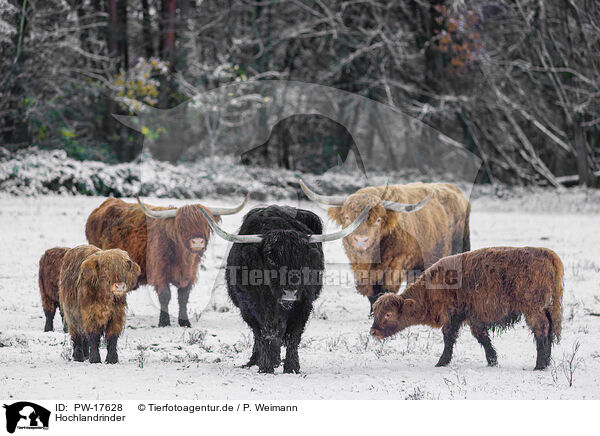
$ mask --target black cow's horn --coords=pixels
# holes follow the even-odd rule
[[[386,210],[397,212],[414,212],[419,210],[423,208],[429,201],[431,199],[432,193],[429,193],[424,199],[417,203],[413,204],[406,204],[394,202],[392,201],[382,200],[382,204]]]
[[[366,206],[359,216],[348,226],[340,231],[334,233],[328,234],[318,235],[320,234],[311,235],[308,242],[326,242],[335,240],[343,238],[349,235],[361,225],[365,220],[367,218],[370,207]]]
[[[305,194],[312,200],[319,203],[331,206],[343,206],[347,197],[348,196],[327,196],[318,194],[308,188],[306,184],[300,179],[300,185]]]
[[[243,209],[247,203],[249,199],[249,194],[248,192],[243,201],[239,205],[232,207],[228,208],[224,207],[206,207],[209,209],[213,216],[231,215],[237,213]]]
[[[213,219],[204,209],[199,209],[204,216],[212,229],[217,235],[226,240],[231,242],[240,243],[260,243],[263,238],[261,235],[239,235],[231,234],[221,229],[218,225]]]
[[[322,242],[326,242],[340,239],[352,233],[359,226],[364,222],[368,214],[370,207],[367,206],[352,224],[340,231],[330,234],[317,234],[309,236],[309,242],[315,243]],[[239,235],[231,234],[221,229],[218,225],[205,210],[201,209],[202,213],[207,220],[210,226],[214,232],[225,240],[236,243],[260,243],[263,239],[263,235]]]

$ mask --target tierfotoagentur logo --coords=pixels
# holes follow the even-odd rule
[[[4,405],[6,417],[6,430],[10,433],[14,433],[16,429],[48,429],[51,412],[45,408],[34,403],[22,401],[8,405]]]

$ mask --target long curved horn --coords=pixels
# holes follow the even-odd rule
[[[351,234],[355,230],[364,222],[368,215],[370,208],[368,205],[355,220],[348,226],[340,231],[334,233],[321,235],[319,234],[311,235],[309,238],[309,242],[326,242],[335,240],[343,238]]]
[[[136,198],[141,209],[142,209],[146,216],[153,218],[171,218],[175,217],[177,212],[177,208],[173,209],[163,210],[150,210],[141,200],[137,194]]]
[[[247,203],[249,199],[249,194],[248,192],[245,198],[239,205],[233,207],[227,208],[223,207],[217,208],[219,207],[207,207],[211,212],[213,216],[219,216],[236,214],[244,208]]]
[[[382,200],[382,204],[386,210],[397,212],[415,212],[423,208],[429,201],[431,199],[432,193],[429,193],[424,199],[417,203],[413,204],[406,204],[394,202],[392,201]]]
[[[350,234],[363,223],[368,215],[370,208],[368,205],[361,213],[353,223],[340,231],[330,234],[324,234],[310,235],[309,242],[313,243],[333,241],[347,236]],[[201,209],[201,211],[212,229],[217,235],[228,241],[236,243],[260,243],[263,239],[263,235],[237,235],[231,234],[221,229],[218,225],[205,210]]]
[[[261,235],[239,235],[231,234],[227,232],[220,228],[210,215],[204,209],[200,208],[201,213],[203,214],[212,229],[217,235],[226,240],[231,242],[238,243],[260,243],[263,238]]]
[[[307,196],[307,197],[316,202],[327,205],[332,206],[343,206],[347,197],[348,196],[326,196],[318,194],[309,189],[305,183],[300,179],[299,183],[302,189]]]

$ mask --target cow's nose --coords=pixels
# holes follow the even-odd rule
[[[353,237],[355,242],[360,245],[365,245],[368,240],[368,236],[358,236],[356,235]]]
[[[377,330],[373,328],[371,328],[370,331],[371,336],[376,336],[377,332]]]

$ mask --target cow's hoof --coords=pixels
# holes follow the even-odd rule
[[[73,360],[77,362],[83,362],[85,359],[84,355],[82,353],[78,353],[73,355]]]
[[[273,374],[274,372],[274,368],[260,368],[258,372],[260,373],[269,374]]]
[[[170,326],[170,318],[168,314],[168,313],[161,312],[159,319],[158,327],[163,327]]]
[[[118,357],[115,353],[115,355],[107,355],[105,362],[107,364],[114,364],[118,363]]]
[[[284,368],[283,372],[285,373],[298,374],[300,373],[300,367],[288,368],[284,366]]]
[[[179,326],[184,327],[191,327],[191,324],[189,320],[185,319],[183,319],[179,318],[178,323],[179,321]]]

